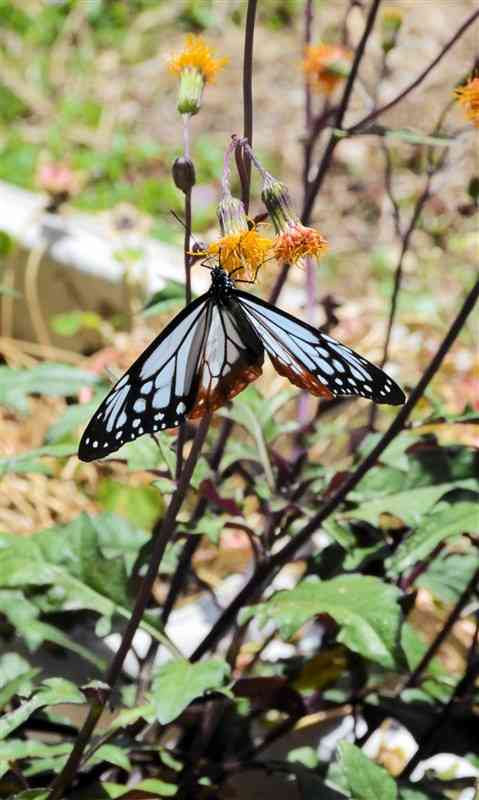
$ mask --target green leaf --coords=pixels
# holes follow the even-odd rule
[[[226,518],[222,516],[215,516],[212,514],[205,514],[200,520],[196,526],[191,530],[186,523],[183,527],[186,533],[194,535],[205,535],[213,544],[217,545],[219,542],[221,534],[223,531],[226,520]]]
[[[234,421],[257,439],[256,428],[258,427],[265,442],[271,443],[280,435],[297,429],[298,423],[293,421],[280,423],[277,418],[279,411],[294,397],[294,391],[289,389],[279,392],[273,397],[265,397],[253,386],[249,386],[234,399],[230,407],[222,409],[217,413]]]
[[[95,393],[94,397],[90,402],[78,404],[68,406],[65,412],[54,424],[49,427],[46,437],[47,443],[53,443],[76,431],[76,429],[87,422],[96,410],[106,395],[106,391],[100,391]]]
[[[164,512],[165,504],[158,490],[151,486],[132,486],[110,478],[106,478],[98,484],[97,499],[101,506],[107,511],[118,514],[131,522],[147,530],[151,528],[160,515]]]
[[[12,237],[6,232],[0,229],[0,257],[5,257],[10,253],[13,248],[14,244]]]
[[[104,744],[98,749],[88,761],[89,764],[95,764],[105,761],[127,772],[131,772],[132,766],[126,751],[120,747],[109,744]]]
[[[159,432],[155,434],[156,442],[153,438],[144,436],[130,443],[125,444],[121,449],[121,457],[127,459],[128,467],[130,471],[136,471],[164,469],[166,464],[172,478],[174,477],[176,468],[176,456],[173,447],[175,441],[169,434]]]
[[[94,312],[88,311],[70,311],[63,313],[54,315],[50,320],[50,327],[56,334],[66,337],[72,337],[82,330],[95,330],[99,331],[102,325],[102,320],[100,316]]]
[[[385,769],[373,763],[359,748],[343,740],[339,746],[341,765],[348,783],[351,795],[356,800],[396,800],[398,790],[394,780]]]
[[[318,765],[319,761],[317,753],[313,747],[307,746],[299,747],[292,750],[288,753],[288,762],[298,762],[309,769],[315,769]]]
[[[392,574],[396,575],[427,557],[439,543],[450,537],[466,533],[475,534],[479,532],[479,522],[478,505],[477,501],[460,501],[453,503],[441,502],[434,510],[422,523],[419,527],[403,540],[395,553],[387,562],[387,567]]]
[[[30,718],[33,713],[40,708],[66,703],[81,704],[85,702],[84,698],[80,691],[70,682],[60,678],[51,678],[44,681],[39,690],[28,700],[21,703],[19,707],[0,718],[0,740],[4,739]]]
[[[176,795],[178,788],[176,785],[162,781],[162,780],[150,778],[151,779],[146,779],[131,787],[132,790],[147,792],[156,795],[161,798],[166,797],[172,797]]]
[[[14,795],[10,800],[47,800],[49,792],[49,789],[28,789],[30,790],[23,791],[18,794]]]
[[[388,668],[395,666],[395,653],[401,619],[401,613],[398,601],[400,595],[398,589],[374,577],[358,575],[343,575],[327,581],[321,581],[315,578],[308,578],[302,581],[293,589],[278,592],[266,602],[249,608],[241,616],[242,621],[253,616],[262,623],[272,619],[279,627],[282,635],[288,638],[308,620],[320,613],[327,613],[333,617],[340,627],[338,640],[354,651]]]
[[[75,395],[86,386],[93,386],[101,381],[96,375],[71,366],[46,362],[25,370],[12,368],[4,366],[0,367],[0,405],[4,405],[22,413],[28,413],[27,395],[34,394],[60,396],[66,397]]]
[[[9,762],[24,759],[40,759],[43,765],[44,759],[51,760],[69,754],[72,748],[71,743],[55,744],[48,744],[34,740],[10,739],[7,741],[0,742],[0,778],[9,768]]]
[[[7,653],[0,657],[0,710],[7,704],[14,695],[25,696],[31,694],[33,687],[32,679],[40,673],[40,669],[35,668],[31,668],[28,662],[16,653]]]
[[[168,662],[156,671],[152,685],[152,699],[158,721],[164,725],[177,718],[188,705],[195,699],[202,696],[206,691],[222,688],[230,673],[230,669],[226,662],[221,659],[213,659],[192,664],[185,659],[177,659]]]
[[[448,604],[456,603],[477,568],[477,554],[451,554],[445,553],[434,559],[428,568],[415,582],[416,586],[427,588],[438,598]]]
[[[44,457],[61,458],[73,455],[77,450],[72,444],[57,444],[55,445],[47,445],[12,457],[0,459],[0,476],[10,473],[24,474],[35,473],[49,473],[49,468],[40,459]]]
[[[82,514],[67,525],[61,525],[38,533],[33,537],[0,536],[0,588],[51,587],[49,595],[51,609],[90,609],[108,618],[117,613],[127,619],[131,618],[128,578],[139,551],[148,540],[148,535],[116,515],[105,513],[94,516]],[[149,633],[169,647],[169,642],[149,620],[143,620],[142,625]]]
[[[157,315],[170,313],[185,304],[186,300],[185,285],[179,281],[169,280],[163,288],[155,293],[149,300],[141,314],[142,318],[146,318]]]
[[[360,505],[356,509],[346,512],[343,517],[363,520],[377,526],[381,514],[386,513],[398,517],[408,526],[414,526],[421,522],[423,517],[438,501],[442,497],[450,491],[461,488],[474,490],[477,486],[477,481],[473,479],[468,479],[460,481],[451,482],[401,491],[395,494],[388,494],[382,497],[368,501]]]

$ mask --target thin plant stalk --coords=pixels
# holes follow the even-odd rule
[[[256,18],[257,0],[248,0],[246,19],[243,66],[243,103],[244,125],[244,136],[252,147],[253,141],[253,65],[254,35]],[[247,156],[244,160],[245,173],[245,178],[242,182],[242,201],[246,211],[248,211],[250,195],[251,165]]]
[[[367,43],[374,27],[381,0],[372,0],[362,37],[358,44],[354,58],[339,105],[334,124],[335,129],[341,130],[345,114],[347,110],[357,76],[360,64],[364,55]],[[323,156],[314,178],[308,188],[301,217],[304,224],[308,224],[314,205],[317,196],[329,167],[334,151],[339,140],[337,134],[333,131],[326,146]]]

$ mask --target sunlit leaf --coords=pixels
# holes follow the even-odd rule
[[[385,513],[400,518],[406,525],[413,526],[417,525],[422,519],[444,495],[453,490],[461,488],[474,490],[478,485],[476,479],[468,479],[460,481],[440,484],[402,491],[395,494],[388,494],[382,497],[364,502],[355,509],[346,512],[343,516],[347,518],[359,519],[375,525],[379,524],[380,515]]]
[[[338,640],[354,651],[387,667],[395,666],[395,653],[401,618],[398,589],[373,577],[358,575],[344,575],[324,582],[310,577],[302,581],[293,589],[278,592],[266,602],[250,608],[242,615],[242,619],[254,617],[259,622],[274,621],[279,627],[282,635],[288,638],[308,620],[321,613],[326,613],[333,617],[340,627]]]
[[[229,674],[230,669],[226,662],[221,659],[213,659],[192,664],[184,659],[178,659],[168,662],[157,670],[154,676],[152,686],[152,699],[158,721],[164,725],[177,718],[186,707],[195,699],[202,696],[206,691],[222,688]]]
[[[340,763],[345,775],[352,796],[357,800],[396,800],[398,793],[397,786],[394,780],[384,768],[379,766],[373,762],[364,754],[362,750],[349,742],[344,741],[339,744]]]
[[[476,501],[460,501],[453,503],[442,502],[437,505],[432,512],[423,521],[421,525],[402,541],[395,553],[388,559],[387,566],[392,574],[398,574],[418,562],[425,559],[435,548],[439,543],[450,537],[459,535],[463,533],[475,534],[479,533],[479,519],[478,508],[479,494]]]
[[[0,740],[4,739],[27,720],[34,712],[40,708],[66,703],[79,704],[84,703],[84,698],[80,691],[70,682],[60,678],[49,678],[44,681],[42,685],[33,695],[30,699],[23,702],[14,710],[4,715],[0,719]]]

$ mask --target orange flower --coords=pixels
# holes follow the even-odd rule
[[[184,49],[178,54],[170,58],[168,65],[171,72],[180,75],[185,69],[194,69],[201,73],[205,83],[213,82],[219,70],[228,62],[228,58],[214,58],[212,50],[209,48],[201,37],[190,33],[186,38]]]
[[[184,49],[179,53],[169,59],[168,66],[170,71],[180,76],[180,87],[177,107],[180,114],[196,114],[200,108],[203,89],[206,83],[213,82],[219,70],[227,63],[228,59],[224,58],[215,58],[211,50],[200,36],[189,34],[186,38]]]
[[[318,46],[311,46],[307,47],[303,64],[303,68],[311,87],[327,95],[331,94],[339,83],[349,74],[351,57],[351,52],[342,46],[338,45],[322,44]]]
[[[465,85],[457,87],[455,93],[457,100],[464,110],[467,119],[471,121],[474,126],[479,128],[479,77],[473,77]]]
[[[312,228],[303,225],[292,206],[290,196],[287,188],[282,182],[275,180],[272,176],[265,172],[265,176],[262,194],[263,201],[269,213],[277,234],[274,244],[273,253],[276,259],[281,263],[294,264],[300,262],[306,256],[317,258],[324,252],[328,245],[327,241],[319,232]]]
[[[235,280],[254,281],[259,270],[272,254],[272,240],[259,234],[258,230],[254,227],[240,232],[227,234],[217,241],[209,245],[206,251],[207,256],[218,258],[221,267],[231,274],[234,273]]]
[[[274,255],[279,262],[292,264],[300,262],[305,256],[309,256],[317,258],[324,252],[328,245],[327,241],[319,232],[314,229],[304,226],[299,221],[289,223],[285,230],[277,236],[274,246]]]

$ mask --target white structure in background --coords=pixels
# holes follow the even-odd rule
[[[29,252],[33,249],[46,247],[38,277],[39,302],[44,318],[48,319],[55,314],[79,310],[86,310],[106,314],[125,309],[125,290],[123,284],[124,266],[115,254],[124,246],[131,246],[127,234],[115,236],[108,213],[86,214],[70,208],[65,213],[51,214],[45,212],[46,196],[19,188],[0,180],[0,229],[14,239],[18,247],[13,256],[15,275],[14,287],[21,296],[15,300],[14,335],[20,339],[32,340],[34,336],[23,294],[24,271]],[[141,252],[141,256],[132,268],[149,294],[161,289],[169,279],[184,281],[183,255],[180,249],[147,237],[138,236],[134,244]],[[202,292],[209,286],[209,275],[206,269],[195,269],[192,276],[194,292]],[[74,340],[59,338],[52,334],[53,343],[78,349],[85,341],[81,335]]]

